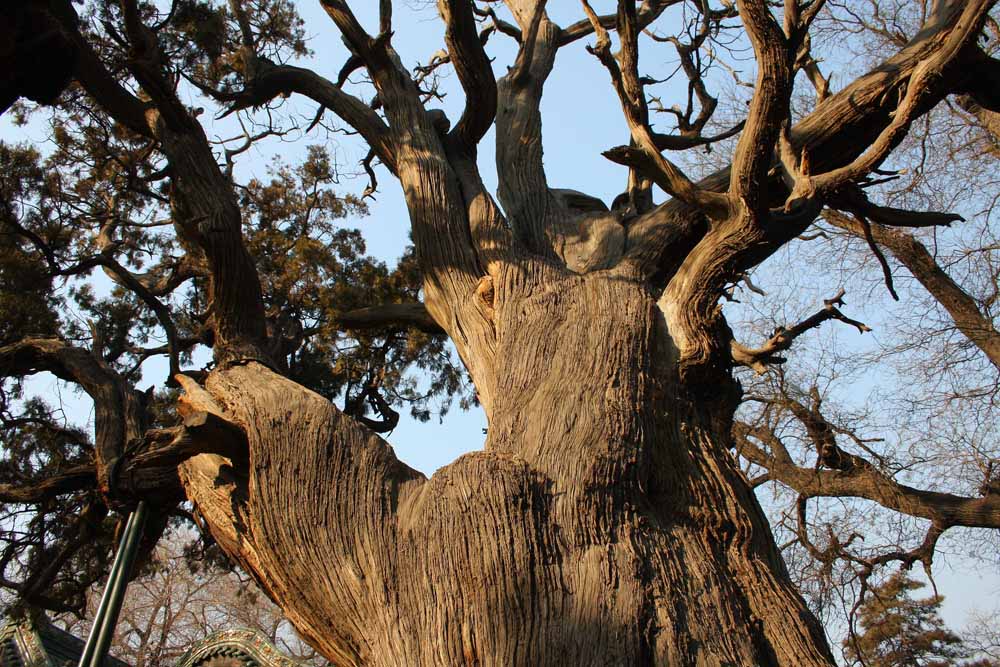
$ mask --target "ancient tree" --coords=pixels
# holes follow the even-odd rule
[[[1,489],[5,502],[52,509],[57,498],[73,498],[56,550],[31,544],[24,580],[6,582],[24,597],[57,605],[47,592],[98,531],[107,512],[144,499],[161,511],[148,540],[152,542],[181,502],[228,556],[254,578],[316,649],[338,664],[496,664],[832,665],[825,634],[793,585],[736,451],[803,496],[859,496],[934,522],[924,548],[896,559],[929,561],[935,537],[952,526],[1000,527],[1000,494],[966,497],[908,487],[839,445],[819,403],[779,392],[771,401],[800,419],[818,447],[815,468],[798,466],[768,424],[734,420],[742,393],[734,368],[769,373],[799,336],[833,319],[867,329],[840,311],[840,294],[807,320],[787,325],[758,345],[736,339],[719,302],[748,272],[808,230],[820,216],[923,270],[973,344],[995,360],[997,332],[899,229],[955,224],[952,213],[891,208],[868,196],[885,160],[919,120],[954,95],[973,115],[1000,112],[995,83],[1000,66],[980,44],[993,2],[942,0],[926,5],[922,25],[866,74],[834,90],[811,51],[810,32],[825,2],[620,0],[612,14],[581,0],[577,22],[556,25],[542,0],[438,0],[446,47],[429,63],[410,71],[393,48],[392,0],[381,0],[378,30],[366,30],[345,0],[320,0],[332,25],[352,54],[335,81],[289,62],[305,50],[293,9],[283,1],[217,4],[179,1],[163,8],[131,0],[97,2],[79,15],[69,0],[23,0],[9,20],[42,22],[71,54],[73,84],[59,101],[65,131],[56,134],[64,169],[79,155],[98,156],[72,200],[24,150],[6,158],[3,218],[11,257],[39,273],[34,285],[102,268],[143,326],[164,332],[165,345],[137,350],[112,329],[65,335],[44,308],[0,347],[0,370],[11,379],[46,370],[83,388],[95,401],[94,434],[62,433],[41,414],[7,427],[74,446],[72,457],[51,457],[43,474],[17,476]],[[281,132],[269,115],[288,96],[312,101],[318,125],[332,117],[368,142],[369,158],[401,181],[416,254],[392,290],[359,269],[348,278],[381,289],[391,304],[347,303],[316,327],[302,326],[303,295],[281,279],[333,252],[327,240],[297,268],[274,265],[324,232],[310,222],[324,162],[318,153],[286,196],[237,183],[232,164],[257,140]],[[346,380],[321,371],[339,352],[321,338],[330,329],[444,332],[455,346],[490,424],[484,450],[458,459],[429,479],[400,462],[380,435],[394,415],[382,372]],[[560,50],[586,46],[604,67],[630,133],[604,156],[622,166],[624,190],[611,207],[583,192],[554,188],[543,164],[540,102]],[[755,80],[745,117],[719,128],[704,75],[711,43],[722,30],[734,31],[755,57]],[[650,79],[640,70],[639,51],[661,43],[672,49],[688,82],[688,102],[671,109],[676,132],[653,129]],[[234,144],[212,144],[187,98],[193,88],[226,113],[262,120]],[[154,354],[168,357],[174,392],[156,398],[133,390],[134,365]],[[732,145],[730,165],[696,180],[672,151]],[[434,107],[436,68],[452,68],[464,92],[464,112],[452,119]],[[435,340],[389,335],[368,348],[417,364]],[[491,129],[495,134],[499,187],[494,196],[482,183],[476,149]],[[185,371],[188,351],[198,344],[211,346],[215,363],[205,371]],[[796,81],[814,86],[815,107],[805,114],[791,112]],[[515,61],[494,64],[489,54],[495,38],[517,42]],[[361,99],[345,84],[352,75],[370,81],[371,98]],[[26,94],[15,76],[4,99]],[[334,406],[348,385],[345,411]],[[170,298],[189,288],[184,305]]]

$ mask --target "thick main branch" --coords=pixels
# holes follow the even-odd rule
[[[994,2],[985,0],[969,4],[953,0],[941,3],[922,28],[905,47],[885,62],[824,101],[790,130],[790,142],[796,152],[806,151],[813,173],[825,172],[850,163],[863,153],[890,123],[898,95],[919,65],[944,50],[951,54],[951,60],[942,66],[943,75],[929,81],[926,95],[922,95],[918,113],[924,113],[954,90],[966,90],[969,73],[964,68],[965,60],[978,61],[974,43],[982,21]],[[703,218],[697,210],[679,201],[671,200],[630,224],[625,257],[643,274],[663,280],[672,274],[663,267],[677,266],[676,253],[706,232]],[[746,260],[759,263],[785,243],[796,237],[810,221],[797,224],[769,225],[764,241]],[[730,169],[724,169],[707,177],[697,184],[699,188],[721,192],[729,186]],[[769,206],[781,206],[786,194],[778,183],[771,181],[773,198]],[[956,42],[965,48],[955,49]]]
[[[115,465],[125,451],[128,443],[141,438],[144,419],[144,411],[135,393],[120,376],[101,362],[95,354],[55,338],[28,338],[0,348],[0,376],[9,377],[23,376],[47,371],[61,379],[75,384],[84,389],[94,402],[95,457],[96,475],[102,493],[110,493],[116,484],[111,475]]]
[[[767,452],[747,437],[754,431],[745,425],[737,424],[734,435],[738,451],[744,457],[767,470],[770,478],[783,484],[808,497],[853,497],[871,500],[889,509],[911,516],[930,520],[941,526],[956,526],[1000,528],[1000,495],[991,493],[979,498],[958,496],[952,494],[923,490],[899,483],[869,465],[854,466],[845,471],[798,467],[790,460]]]

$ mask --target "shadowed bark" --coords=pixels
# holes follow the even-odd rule
[[[474,17],[490,13],[468,0],[439,0],[446,45],[467,102],[453,130],[442,112],[425,109],[424,93],[392,47],[390,3],[383,3],[378,35],[368,34],[345,0],[320,0],[352,54],[345,71],[366,70],[378,98],[369,105],[309,70],[272,63],[254,51],[253,27],[236,1],[230,5],[241,32],[240,90],[204,90],[232,110],[259,107],[282,93],[308,96],[354,128],[399,181],[408,207],[426,308],[402,304],[343,315],[342,327],[412,326],[449,335],[471,377],[489,422],[487,445],[427,478],[397,460],[390,446],[357,419],[273,369],[259,277],[241,236],[242,216],[232,183],[163,64],[167,57],[135,0],[121,0],[122,35],[129,45],[126,69],[143,94],[136,96],[112,77],[68,17],[63,23],[81,52],[76,79],[118,123],[155,143],[169,165],[174,228],[185,247],[206,257],[216,367],[201,379],[180,375],[182,427],[148,434],[117,422],[98,425],[98,477],[109,496],[120,492],[103,467],[124,456],[135,475],[172,473],[223,550],[253,576],[307,639],[338,665],[406,664],[767,666],[835,664],[821,627],[791,583],[765,517],[729,449],[741,390],[731,373],[736,363],[764,368],[801,333],[829,319],[847,320],[831,300],[821,312],[752,350],[735,344],[718,302],[725,287],[805,230],[824,206],[842,199],[898,145],[915,119],[967,83],[961,67],[978,56],[974,44],[992,2],[938,2],[920,33],[882,65],[824,100],[796,126],[788,127],[796,58],[820,4],[787,2],[782,24],[764,0],[741,0],[713,20],[739,16],[758,61],[755,89],[730,167],[695,184],[661,153],[668,143],[652,132],[638,58],[639,34],[673,2],[619,0],[615,16],[599,16],[583,1],[586,20],[563,29],[546,14],[544,0],[505,0],[517,26],[495,26],[519,41],[517,58],[497,82]],[[629,144],[607,154],[630,167],[630,220],[580,192],[550,189],[542,154],[542,95],[560,49],[592,33],[625,115]],[[948,509],[957,522],[980,513],[992,521],[994,500],[944,499],[859,470],[814,476],[758,450],[754,455],[804,494],[820,495],[834,488],[921,516]],[[92,388],[101,420],[128,415],[128,396],[89,352],[40,341],[0,350],[0,362],[30,373],[45,368]],[[484,187],[475,159],[477,144],[495,125],[499,205]],[[675,198],[648,212],[642,203],[654,181]],[[621,51],[611,52],[611,30],[616,31]],[[53,0],[69,18],[71,5]]]

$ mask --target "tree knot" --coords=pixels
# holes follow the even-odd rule
[[[476,300],[485,317],[491,322],[495,322],[495,290],[493,278],[488,275],[484,275],[479,281],[475,290]]]

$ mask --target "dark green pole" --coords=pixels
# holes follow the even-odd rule
[[[95,616],[89,636],[79,663],[79,667],[100,667],[103,663],[110,644],[120,611],[132,567],[143,531],[146,514],[146,506],[144,501],[140,501],[134,511],[129,516],[109,576],[108,581]]]

